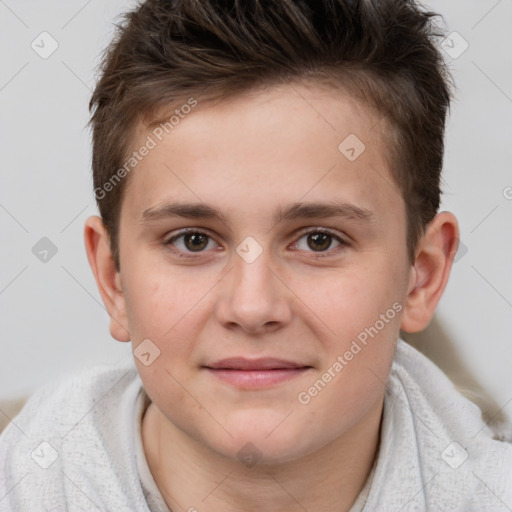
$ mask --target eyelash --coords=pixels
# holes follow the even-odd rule
[[[324,228],[310,228],[306,231],[301,231],[298,235],[298,240],[309,234],[315,234],[319,233],[328,235],[334,238],[340,245],[334,249],[328,249],[325,251],[314,252],[316,251],[305,251],[312,253],[314,258],[318,259],[332,256],[332,253],[349,246],[350,244],[331,230]],[[166,240],[163,244],[179,257],[192,259],[198,257],[206,251],[192,252],[185,252],[181,250],[173,248],[172,245],[176,240],[188,234],[197,234],[204,235],[212,240],[213,238],[208,233],[192,228],[188,228],[179,232]]]

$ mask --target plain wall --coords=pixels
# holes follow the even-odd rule
[[[108,328],[108,319],[87,261],[83,241],[84,220],[97,212],[92,191],[90,133],[85,127],[88,120],[88,103],[95,81],[95,71],[101,52],[112,38],[114,17],[135,3],[118,0],[98,1],[12,1],[0,2],[0,113],[1,155],[0,224],[1,228],[0,303],[1,320],[0,399],[26,394],[50,380],[98,362],[113,363],[130,355],[130,346],[111,339]],[[446,55],[459,89],[448,120],[442,207],[458,216],[463,246],[435,316],[461,361],[506,414],[512,413],[512,383],[510,377],[512,343],[512,60],[511,1],[438,0],[424,3],[444,15],[447,31],[460,33],[447,42],[453,56]],[[46,30],[58,44],[57,50],[45,60],[30,47]],[[42,237],[50,238],[58,252],[44,264],[31,251]],[[454,57],[467,41],[468,47],[460,56]],[[45,39],[46,51],[52,41]]]

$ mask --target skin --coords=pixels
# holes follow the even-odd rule
[[[144,386],[152,401],[142,420],[143,445],[151,472],[171,510],[219,511],[349,510],[365,483],[377,453],[384,392],[400,329],[413,333],[426,327],[446,286],[459,238],[457,219],[449,212],[440,212],[428,226],[412,264],[407,260],[405,203],[389,174],[384,123],[379,115],[347,95],[317,84],[300,83],[251,92],[214,104],[200,104],[136,166],[127,183],[120,216],[120,272],[116,272],[109,248],[109,238],[99,217],[90,217],[85,224],[85,242],[89,261],[111,321],[111,335],[121,342],[131,341],[134,349],[147,338],[159,348],[160,356],[147,366],[134,358]],[[282,358],[313,367],[296,377],[263,390],[236,389],[205,370],[203,365],[232,356]],[[344,201],[373,212],[373,222],[363,222],[342,217],[273,220],[274,211],[291,203]],[[307,405],[297,399],[334,364],[363,330],[374,323],[396,303],[402,308]],[[177,200],[211,205],[222,213],[223,219],[168,217],[143,221],[143,212]],[[349,134],[355,134],[367,147],[352,163],[337,148]],[[263,252],[250,264],[235,251],[248,235],[256,240]],[[182,228],[194,228],[207,235],[199,251],[183,237],[168,243]],[[262,458],[250,468],[236,454],[249,442]],[[151,132],[139,125],[133,147],[140,147]],[[316,243],[310,237],[320,229],[331,229],[334,236]],[[336,236],[349,244],[341,246]]]

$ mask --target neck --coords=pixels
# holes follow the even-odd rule
[[[383,401],[379,400],[359,422],[337,439],[315,452],[300,459],[278,465],[258,464],[252,467],[246,467],[237,460],[229,459],[205,448],[169,422],[152,402],[143,417],[141,429],[142,440],[147,462],[156,484],[171,511],[224,512],[245,512],[263,509],[269,512],[285,510],[301,512],[305,510],[348,512],[365,484],[377,454]]]

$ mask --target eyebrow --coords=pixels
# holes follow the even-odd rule
[[[313,203],[294,203],[276,211],[273,218],[275,224],[286,220],[303,219],[315,219],[342,218],[363,223],[374,223],[376,219],[375,214],[370,210],[346,202],[335,202],[321,203],[315,202]],[[193,219],[216,219],[227,225],[227,219],[220,211],[213,207],[204,203],[192,203],[174,202],[147,209],[143,212],[141,222],[145,223],[149,222],[178,217]]]

